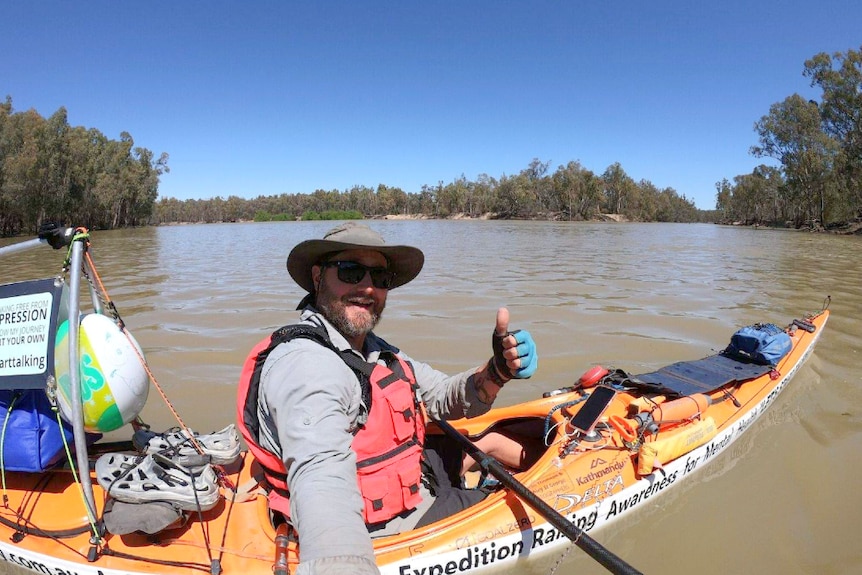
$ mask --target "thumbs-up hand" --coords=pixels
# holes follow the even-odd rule
[[[491,362],[491,366],[504,381],[514,378],[530,378],[535,372],[538,365],[538,357],[535,343],[530,333],[524,330],[509,331],[509,312],[507,308],[500,308],[497,313],[495,330],[492,339],[493,356]]]

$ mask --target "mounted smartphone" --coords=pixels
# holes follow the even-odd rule
[[[609,387],[601,386],[596,386],[579,411],[575,414],[569,422],[569,425],[577,431],[585,435],[590,434],[599,420],[614,398],[616,391]]]

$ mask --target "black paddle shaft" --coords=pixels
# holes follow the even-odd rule
[[[510,474],[497,460],[486,454],[467,438],[451,426],[448,422],[441,420],[433,420],[448,436],[459,442],[467,453],[487,472],[516,494],[590,556],[615,575],[643,575],[639,571],[596,541],[580,528],[551,507]]]

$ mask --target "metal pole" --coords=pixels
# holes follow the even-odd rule
[[[40,245],[47,242],[37,238],[2,247],[0,247],[0,257],[26,250]]]
[[[82,253],[85,245],[80,241],[74,241],[72,247],[69,293],[70,304],[69,313],[69,372],[70,376],[71,396],[70,400],[73,413],[72,421],[78,468],[83,492],[90,516],[94,521],[97,517],[95,501],[90,474],[89,464],[80,385],[79,329],[80,307],[80,281],[82,273]]]

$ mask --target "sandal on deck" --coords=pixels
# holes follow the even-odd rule
[[[239,457],[241,448],[239,436],[234,424],[230,424],[220,431],[202,435],[190,430],[175,428],[160,434],[147,430],[140,430],[134,434],[133,443],[140,452],[148,454],[162,453],[181,465],[200,465],[200,456],[190,438],[189,432],[193,435],[195,440],[214,465],[227,465],[233,462]]]
[[[159,454],[142,456],[114,453],[102,455],[96,462],[96,476],[98,482],[110,496],[120,501],[131,503],[145,503],[155,501],[168,501],[185,510],[209,510],[217,504],[220,496],[215,472],[209,464],[197,470],[191,470],[182,466]]]

